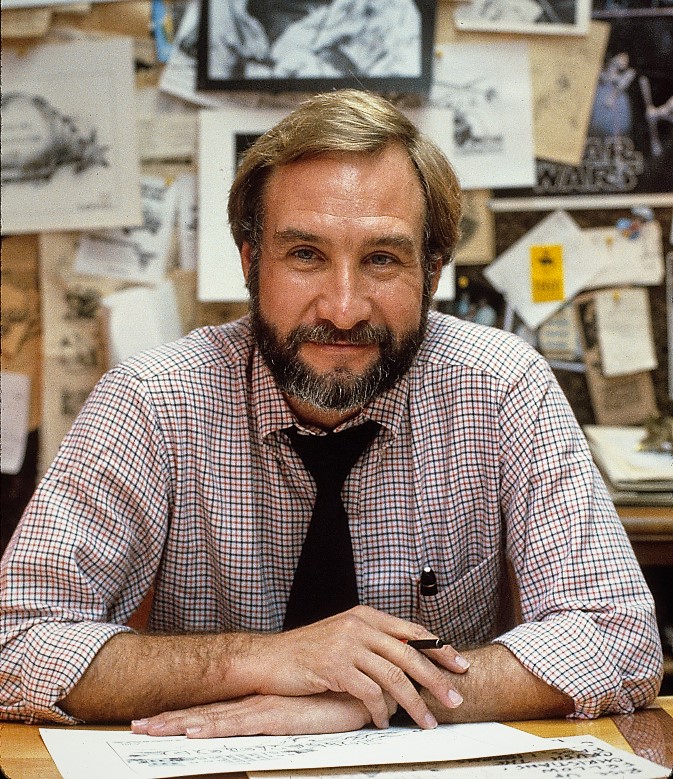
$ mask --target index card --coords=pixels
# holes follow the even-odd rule
[[[647,286],[661,284],[664,278],[664,265],[661,224],[656,219],[642,225],[639,234],[635,237],[627,237],[615,227],[586,228],[583,232],[592,242],[596,252],[604,256],[603,269],[591,281],[586,288],[594,288],[634,284]]]
[[[632,288],[630,289],[614,289],[597,292],[595,297],[597,333],[603,376],[608,377],[626,375],[651,370],[657,367],[651,324],[649,298],[646,288]]]

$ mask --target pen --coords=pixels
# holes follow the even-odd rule
[[[420,650],[421,649],[438,649],[447,645],[441,638],[434,639],[412,640],[402,639],[402,642],[413,648]]]
[[[436,577],[432,568],[428,565],[423,567],[420,579],[420,594],[423,596],[432,596],[437,594],[438,590]]]

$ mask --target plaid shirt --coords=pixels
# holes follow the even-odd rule
[[[653,603],[624,531],[591,460],[583,435],[545,360],[512,334],[431,313],[427,336],[411,370],[396,387],[373,401],[362,414],[383,427],[349,476],[342,495],[350,519],[360,602],[422,624],[457,647],[477,646],[498,637],[530,671],[574,698],[577,716],[592,717],[606,711],[628,712],[651,701],[658,689],[663,665]],[[294,571],[313,505],[314,485],[282,430],[296,422],[257,351],[246,319],[220,327],[207,327],[111,369],[94,390],[34,496],[3,559],[0,640],[0,713],[7,718],[70,720],[56,704],[72,688],[103,644],[120,630],[154,583],[151,631],[280,631]],[[501,634],[500,611],[509,591],[504,578],[509,564],[520,589],[522,623]],[[420,597],[417,584],[425,563],[436,571],[439,593]]]

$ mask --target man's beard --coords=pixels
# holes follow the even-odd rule
[[[250,315],[254,334],[263,357],[279,387],[288,395],[322,410],[341,412],[364,407],[373,399],[394,386],[410,368],[425,335],[430,295],[424,295],[420,324],[416,329],[405,332],[398,340],[388,328],[361,323],[348,330],[340,330],[329,322],[312,326],[300,325],[283,338],[261,313],[255,296],[253,296]],[[320,375],[302,361],[298,353],[302,344],[308,342],[326,344],[341,342],[363,345],[379,345],[379,357],[363,374],[357,374],[348,369],[338,367]]]

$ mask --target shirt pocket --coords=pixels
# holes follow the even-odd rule
[[[481,645],[495,637],[500,594],[501,573],[500,569],[501,555],[495,551],[457,580],[438,588],[438,592],[431,596],[418,596],[418,604],[416,612],[416,620],[434,634],[448,642],[455,648],[466,648]]]

